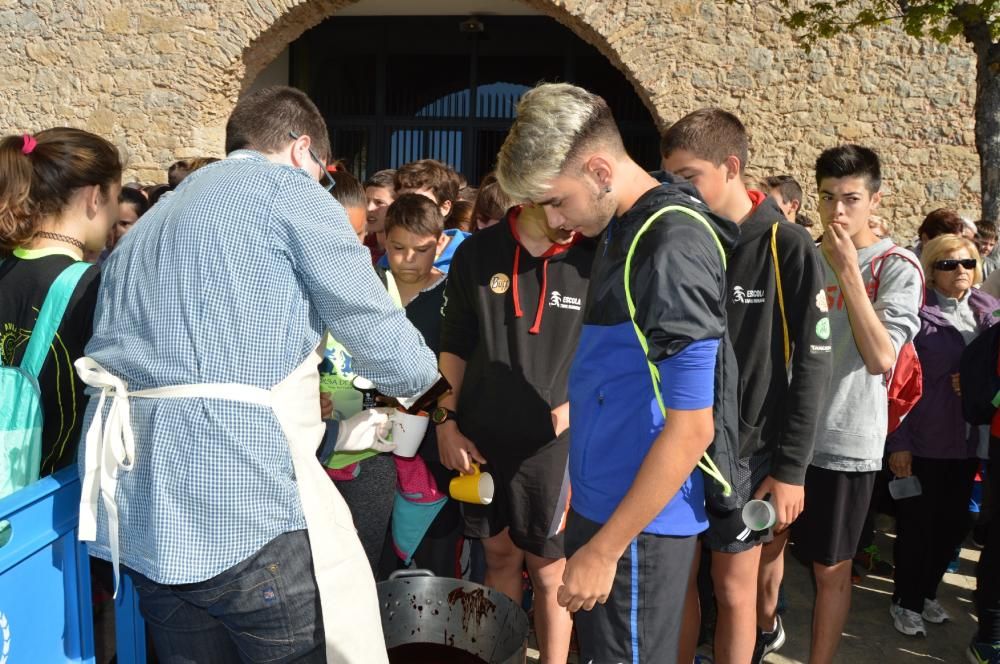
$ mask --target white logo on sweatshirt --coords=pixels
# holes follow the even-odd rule
[[[549,302],[549,306],[555,307],[563,309],[567,309],[579,311],[582,307],[582,299],[569,296],[564,296],[557,291],[552,291]]]
[[[739,285],[733,286],[733,295],[732,302],[738,304],[758,304],[763,303],[767,300],[763,289],[745,289]]]

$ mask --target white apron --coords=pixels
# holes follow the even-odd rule
[[[331,664],[388,664],[374,579],[347,505],[315,455],[326,430],[320,417],[318,365],[322,358],[322,343],[293,372],[270,390],[239,384],[195,384],[128,392],[126,384],[87,356],[74,363],[82,381],[101,390],[99,403],[86,437],[86,462],[80,509],[80,541],[96,540],[98,495],[103,499],[107,514],[109,540],[117,590],[119,556],[118,521],[115,492],[119,470],[131,470],[135,461],[134,436],[130,419],[129,398],[211,398],[265,405],[271,407],[289,444],[300,499],[307,527],[325,634],[327,661]],[[106,398],[113,399],[106,424],[101,422]]]

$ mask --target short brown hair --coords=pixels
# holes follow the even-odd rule
[[[179,160],[170,165],[167,171],[168,177],[168,184],[171,189],[175,188],[191,173],[203,167],[220,160],[213,157],[196,157],[196,158],[184,160]]]
[[[365,192],[359,180],[353,175],[349,171],[339,170],[328,172],[335,184],[331,192],[334,198],[346,209],[367,209],[367,200]]]
[[[976,240],[989,241],[997,240],[997,226],[995,223],[985,220],[980,220],[975,222],[977,229]]]
[[[686,150],[698,158],[711,162],[717,166],[722,164],[728,156],[733,155],[740,159],[741,171],[748,165],[749,139],[745,126],[734,114],[719,108],[703,108],[688,114],[669,127],[662,137],[660,146],[661,156],[668,157],[677,150]]]
[[[454,202],[453,206],[444,223],[446,230],[457,229],[466,232],[471,232],[474,226],[473,219],[473,212],[474,204],[467,200],[459,200]]]
[[[940,208],[933,211],[927,215],[921,224],[918,230],[918,235],[922,238],[925,234],[929,240],[944,234],[951,234],[960,235],[964,232],[965,225],[962,219],[955,211],[944,208]]]
[[[227,154],[237,149],[251,149],[266,153],[280,152],[293,140],[289,132],[310,137],[312,148],[321,160],[328,160],[332,153],[327,127],[322,115],[313,102],[303,91],[287,86],[272,86],[251,93],[239,100],[227,122],[225,149]]]
[[[364,188],[373,187],[384,188],[394,192],[395,188],[394,182],[396,174],[396,169],[383,169],[372,174],[364,183]]]
[[[443,205],[447,200],[453,202],[457,200],[460,187],[457,173],[450,167],[442,162],[431,159],[423,159],[403,165],[396,172],[394,178],[394,191],[430,189],[439,205]]]
[[[58,127],[41,131],[33,136],[11,135],[0,139],[0,252],[7,252],[30,241],[38,231],[37,223],[43,217],[59,214],[67,207],[75,190],[82,187],[97,185],[104,196],[108,195],[113,184],[121,180],[123,165],[118,149],[102,137],[80,129]]]
[[[427,197],[420,194],[408,193],[399,196],[387,209],[385,220],[385,230],[387,234],[394,228],[399,227],[415,235],[440,237],[444,230],[444,220],[437,205]]]
[[[502,219],[507,211],[517,203],[514,199],[507,194],[501,187],[494,175],[490,174],[483,179],[476,198],[472,215],[474,222],[480,218],[491,219]]]

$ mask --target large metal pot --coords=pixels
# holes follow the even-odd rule
[[[476,656],[492,664],[523,664],[525,660],[528,634],[527,614],[506,595],[481,585],[457,579],[436,577],[428,570],[401,570],[392,574],[388,580],[377,584],[383,629],[387,649],[407,644],[420,643],[444,644]]]

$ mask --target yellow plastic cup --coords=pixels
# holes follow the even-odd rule
[[[452,479],[449,485],[449,492],[452,498],[464,502],[475,504],[488,505],[492,502],[494,495],[494,482],[490,473],[481,472],[478,463],[471,463],[474,471],[470,476],[462,474]]]

